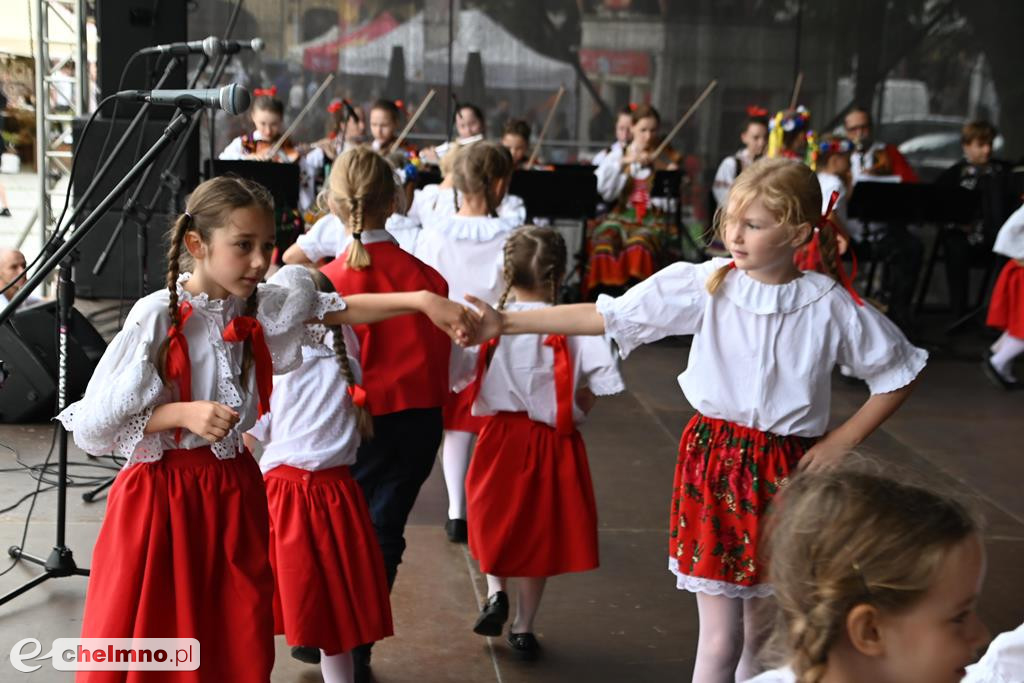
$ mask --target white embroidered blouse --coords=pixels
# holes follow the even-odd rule
[[[197,448],[209,445],[206,440],[183,429],[180,443],[176,443],[174,429],[146,435],[144,430],[157,406],[177,400],[178,387],[165,385],[157,370],[157,352],[167,336],[170,324],[168,291],[164,288],[141,299],[131,309],[124,326],[109,345],[90,380],[84,397],[57,415],[78,446],[90,454],[114,453],[127,458],[127,465],[159,460],[164,450]],[[235,297],[213,300],[205,294],[192,295],[181,286],[191,275],[185,272],[178,280],[179,302],[189,302],[194,312],[183,327],[189,348],[192,400],[212,400],[235,409],[241,417],[226,437],[211,446],[215,456],[222,459],[232,458],[244,451],[242,435],[255,424],[258,412],[258,396],[252,371],[244,388],[240,380],[244,345],[223,340],[224,327],[244,312],[245,302]],[[275,277],[282,285],[259,284],[256,318],[261,323],[276,373],[287,373],[302,362],[301,346],[306,332],[305,321],[346,308],[340,295],[316,292],[312,279],[303,266],[285,266]]]

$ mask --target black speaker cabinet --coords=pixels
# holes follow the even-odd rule
[[[0,423],[16,423],[46,421],[55,415],[57,392],[57,336],[56,303],[51,301],[22,308],[8,322],[0,327],[0,358],[10,374],[0,391]],[[73,309],[69,328],[68,345],[68,380],[67,399],[69,403],[80,399],[107,345],[99,334],[79,311]]]
[[[99,44],[97,79],[100,98],[116,92],[122,70],[133,53],[142,48],[187,40],[187,8],[190,3],[183,0],[96,0],[96,19]],[[124,81],[124,89],[151,90],[150,75],[155,63],[156,57],[140,57],[135,60]],[[186,85],[186,71],[179,67],[164,84],[162,89],[184,89]],[[117,108],[118,117],[133,116],[141,105],[137,103],[119,102]],[[168,120],[174,111],[174,107],[151,107],[154,118]],[[160,60],[162,65],[166,57]]]

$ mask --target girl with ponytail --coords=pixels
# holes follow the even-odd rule
[[[609,344],[601,338],[525,335],[481,345],[477,368],[479,386],[472,413],[485,419],[466,479],[470,549],[487,578],[488,596],[473,629],[480,635],[499,636],[509,615],[508,580],[514,577],[516,610],[507,640],[517,655],[528,660],[537,657],[540,647],[534,633],[534,621],[548,576],[595,569],[598,565],[597,514],[586,449],[578,429],[598,396],[617,394],[625,389]],[[553,228],[525,226],[513,232],[504,246],[504,288],[498,310],[529,311],[553,307],[566,269],[567,250],[562,236]]]
[[[596,303],[499,313],[477,301],[484,314],[474,343],[501,334],[537,333],[611,335],[623,357],[639,346],[672,335],[694,335],[689,360],[678,380],[685,396],[697,412],[683,432],[672,487],[667,565],[679,589],[696,593],[700,620],[694,681],[742,680],[756,673],[756,602],[772,593],[758,549],[760,523],[774,496],[798,467],[820,468],[831,464],[873,432],[904,402],[928,355],[910,344],[895,326],[870,306],[863,306],[833,278],[814,272],[801,272],[794,264],[794,252],[812,239],[814,226],[821,222],[821,192],[812,170],[794,159],[762,159],[739,175],[717,217],[718,229],[733,258],[671,265],[616,298],[601,296]],[[871,395],[860,410],[828,432],[831,372],[838,363],[849,367],[853,375],[866,380]]]
[[[318,292],[301,266],[287,266],[281,272],[289,285],[263,284],[275,243],[273,202],[265,187],[240,178],[223,176],[199,184],[169,234],[167,287],[139,300],[100,361],[83,397],[58,416],[79,447],[91,454],[117,453],[127,461],[111,488],[106,515],[95,545],[82,631],[85,638],[196,637],[215,656],[204,658],[201,671],[179,673],[183,681],[230,681],[265,683],[270,677],[274,651],[273,578],[269,562],[267,501],[259,468],[241,438],[270,407],[273,374],[290,371],[301,364],[306,322],[318,320],[330,325],[366,323],[421,310],[446,331],[473,324],[468,313],[446,299],[427,292],[342,297]],[[79,681],[134,681],[133,673],[80,672]]]
[[[501,264],[502,250],[509,233],[522,223],[517,219],[499,217],[497,210],[504,198],[514,169],[510,153],[497,142],[484,141],[459,150],[452,169],[456,192],[451,195],[452,202],[461,202],[455,214],[429,214],[416,244],[416,256],[439,272],[447,281],[451,299],[460,303],[465,295],[472,294],[490,304],[496,304],[504,288]],[[442,460],[449,501],[447,533],[451,542],[466,542],[465,477],[474,440],[483,422],[470,414],[474,390],[471,386],[460,392],[451,394],[445,406],[445,434]]]

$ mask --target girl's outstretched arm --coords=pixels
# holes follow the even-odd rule
[[[329,325],[349,324],[347,325],[368,324],[411,313],[422,313],[428,316],[434,324],[458,342],[462,343],[472,337],[478,324],[478,316],[466,307],[427,291],[412,292],[374,293],[345,295],[346,310],[327,313],[321,321]]]
[[[497,311],[486,303],[471,295],[467,295],[466,300],[475,306],[480,312],[479,321],[475,335],[471,335],[470,346],[501,335],[530,334],[601,335],[605,333],[604,318],[598,313],[595,305],[590,303],[561,305],[522,311]]]
[[[913,389],[914,382],[892,392],[871,395],[856,413],[835,429],[829,432],[804,455],[799,464],[800,469],[821,469],[837,463],[839,459],[861,443],[883,423],[902,405]]]

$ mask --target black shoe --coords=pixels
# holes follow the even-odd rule
[[[462,519],[449,519],[445,525],[445,530],[449,541],[455,543],[467,543],[468,539],[468,530],[466,521]]]
[[[0,217],[11,217],[12,215],[8,207],[2,207],[4,208],[0,208]]]
[[[1020,388],[1023,384],[1019,381],[1012,381],[1007,379],[1000,374],[992,364],[990,358],[986,358],[983,362],[983,370],[990,381],[1007,391],[1012,391]]]
[[[308,664],[319,664],[321,660],[321,652],[319,648],[304,646],[291,646],[291,656],[295,659]]]
[[[514,633],[510,632],[507,641],[511,647],[522,660],[531,661],[537,659],[540,655],[541,648],[539,643],[533,633]]]
[[[508,619],[509,609],[508,597],[504,591],[498,591],[487,600],[473,628],[474,632],[480,635],[495,637],[501,635],[504,625]]]

